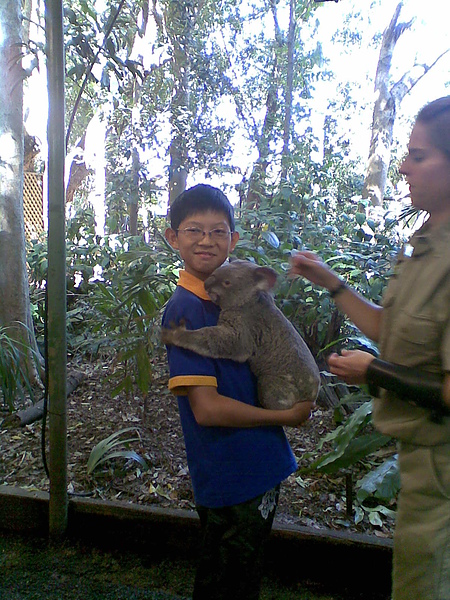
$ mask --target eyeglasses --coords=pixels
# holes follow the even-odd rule
[[[200,228],[196,227],[190,227],[186,228],[177,230],[178,233],[182,233],[191,241],[197,242],[203,239],[207,234],[212,241],[222,241],[228,238],[228,237],[232,232],[229,230],[221,228],[216,228],[209,231],[205,231]]]

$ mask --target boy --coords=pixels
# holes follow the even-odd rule
[[[263,563],[263,548],[271,529],[277,504],[280,483],[296,470],[297,466],[282,427],[284,425],[296,426],[307,420],[313,404],[303,402],[288,410],[266,410],[257,404],[256,381],[247,364],[228,360],[214,360],[174,346],[167,347],[170,372],[169,388],[178,398],[179,409],[196,506],[201,522],[203,537],[201,555],[194,586],[193,600],[254,600],[258,599]],[[175,199],[170,209],[171,227],[166,230],[166,239],[179,253],[184,262],[177,289],[168,304],[163,317],[163,328],[184,320],[187,329],[216,325],[220,309],[210,301],[203,284],[215,269],[225,262],[240,237],[235,230],[233,208],[224,194],[218,188],[201,184],[188,189]]]

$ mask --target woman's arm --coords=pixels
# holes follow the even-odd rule
[[[447,407],[450,409],[450,373],[448,372],[447,372],[444,377],[443,396],[444,401]]]
[[[331,372],[350,384],[368,383],[372,395],[376,395],[378,387],[394,392],[398,398],[413,403],[430,411],[432,419],[439,422],[444,416],[450,416],[450,373],[442,375],[381,360],[366,352],[358,350],[343,350],[341,355],[333,353],[328,360]]]
[[[191,408],[198,424],[202,426],[235,427],[254,427],[274,425],[289,426],[298,426],[309,418],[314,403],[308,402],[299,402],[293,408],[285,410],[271,410],[246,404],[237,400],[219,394],[216,387],[210,386],[193,386],[188,389],[188,396]]]
[[[342,279],[332,270],[313,252],[304,251],[293,254],[290,261],[291,267],[290,271],[291,275],[301,275],[313,283],[329,290],[338,308],[347,315],[352,322],[369,338],[375,342],[379,341],[383,308],[367,301],[356,292],[345,285]]]

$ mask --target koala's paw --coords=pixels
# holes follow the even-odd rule
[[[186,330],[185,323],[182,319],[178,325],[176,325],[170,321],[170,329],[164,328],[161,331],[161,339],[162,343],[167,345],[174,344],[177,336],[177,333]]]

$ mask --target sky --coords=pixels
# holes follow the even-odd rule
[[[322,5],[316,15],[320,20],[319,35],[324,48],[324,53],[330,57],[330,66],[335,74],[337,81],[350,81],[362,83],[359,98],[362,106],[373,93],[372,82],[367,80],[374,77],[380,50],[373,46],[372,40],[375,33],[383,31],[389,23],[398,3],[391,0],[382,0],[380,5],[370,0],[339,0],[338,4],[330,1]],[[393,57],[392,70],[394,82],[398,79],[417,62],[431,64],[445,49],[450,48],[450,34],[447,17],[442,17],[448,14],[448,0],[434,0],[430,3],[426,3],[421,0],[404,0],[404,7],[400,14],[399,23],[415,19],[412,29],[404,33],[397,43]],[[450,89],[444,86],[450,79],[450,52],[416,85],[403,101],[396,129],[398,135],[403,128],[403,144],[407,141],[409,130],[405,123],[412,120],[423,105],[436,98],[450,93]],[[342,23],[345,15],[353,8],[354,12],[369,13],[370,26],[359,29],[362,36],[362,49],[349,47],[341,53],[337,53],[331,42],[337,24]],[[372,114],[365,115],[369,121],[364,123],[354,122],[355,144],[358,140],[367,145]],[[322,101],[327,102],[327,94],[323,94]]]
[[[370,80],[375,72],[379,51],[372,43],[374,33],[383,31],[391,19],[397,3],[390,0],[339,0],[339,2],[328,2],[318,5],[315,15],[320,24],[311,44],[316,44],[319,39],[325,56],[329,56],[329,67],[335,74],[336,80],[331,83],[318,85],[313,104],[317,129],[321,130],[321,120],[338,82],[352,81],[362,83],[359,91],[361,105],[365,104],[373,93],[373,85]],[[399,21],[416,18],[412,29],[401,36],[395,50],[393,66],[394,77],[399,77],[409,68],[413,67],[414,61],[430,63],[444,50],[450,47],[450,31],[448,27],[448,0],[434,0],[430,4],[419,0],[405,0]],[[450,93],[445,84],[450,78],[450,52],[423,79],[403,101],[394,133],[405,147],[413,118],[424,104],[433,99]],[[28,81],[25,97],[26,125],[29,133],[38,137],[45,147],[47,106],[45,95],[45,68],[39,73],[35,73]],[[352,148],[355,156],[364,156],[368,151],[370,136],[371,110],[354,118],[350,123],[346,123],[352,143]],[[361,47],[342,46],[340,52],[332,43],[333,34],[350,11],[363,14],[364,20],[351,20],[351,28],[362,35]],[[87,149],[91,151],[87,158],[102,171],[102,148],[87,139]],[[97,141],[103,134],[99,122],[91,127],[90,138]],[[103,194],[104,174],[98,178],[94,192],[94,200]],[[188,186],[204,180],[204,173],[194,173],[188,180]],[[280,14],[280,25],[287,29],[287,15]],[[156,56],[139,48],[138,52],[157,61]],[[148,37],[144,43],[151,43],[152,31],[149,27]],[[209,180],[211,184],[220,186],[223,181]]]

